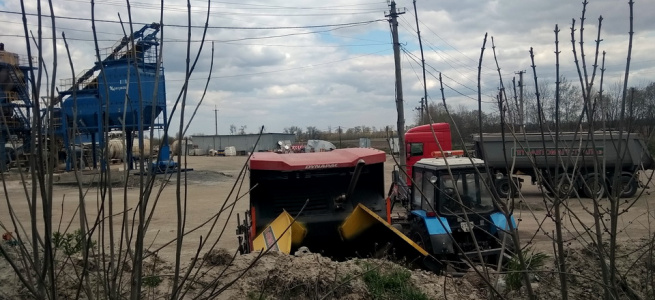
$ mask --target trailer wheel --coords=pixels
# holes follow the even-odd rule
[[[506,198],[510,196],[510,190],[514,197],[518,197],[518,191],[521,187],[521,183],[516,180],[515,181],[516,187],[512,186],[509,177],[507,177],[495,181],[495,187],[498,194],[500,198]]]
[[[573,175],[571,174],[566,173],[564,174],[560,174],[558,177],[556,184],[555,190],[556,190],[558,194],[560,199],[564,199],[569,198],[575,188],[575,180]]]
[[[603,182],[603,179],[598,176],[590,175],[585,180],[585,184],[583,188],[583,192],[586,197],[591,198],[600,198],[604,197],[606,193],[605,186]]]
[[[510,194],[511,186],[510,182],[507,178],[503,178],[496,181],[495,184],[496,190],[500,198],[507,198]]]
[[[638,185],[637,181],[634,177],[625,175],[623,175],[618,179],[619,181],[619,197],[624,198],[628,198],[633,197],[636,193],[638,189]]]

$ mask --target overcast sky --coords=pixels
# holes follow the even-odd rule
[[[262,124],[268,132],[280,132],[288,126],[314,126],[320,130],[366,125],[378,128],[396,124],[394,60],[389,25],[384,16],[390,9],[386,1],[356,0],[317,1],[313,0],[211,1],[207,39],[198,66],[192,76],[186,109],[186,121],[200,100],[209,71],[212,40],[215,48],[213,71],[206,96],[187,134],[213,134],[215,130],[214,108],[218,109],[218,134],[228,134],[230,125],[247,126],[246,131],[254,133]],[[482,96],[485,111],[495,111],[491,101],[500,86],[490,42],[493,36],[504,82],[508,87],[516,71],[525,70],[526,93],[534,93],[534,81],[528,50],[534,48],[539,83],[551,84],[555,81],[554,28],[559,25],[561,75],[578,81],[573,61],[570,26],[574,18],[579,29],[582,3],[570,0],[513,0],[493,1],[471,0],[417,0],[420,29],[428,72],[427,84],[430,101],[442,101],[436,76],[443,72],[446,101],[454,107],[477,107],[477,65],[485,33],[489,34],[482,67]],[[591,0],[587,8],[584,34],[588,66],[592,64],[599,15],[603,17],[600,51],[607,51],[605,82],[614,83],[620,81],[625,71],[629,26],[629,8],[627,1]],[[74,60],[76,72],[93,67],[94,55],[90,21],[92,9],[89,0],[55,0],[58,65],[56,79],[72,78],[61,36],[66,34]],[[186,1],[166,0],[164,10],[163,51],[168,106],[170,110],[182,86],[185,72],[187,8]],[[423,89],[415,16],[411,0],[403,0],[396,3],[404,13],[399,19],[405,115],[407,125],[416,123],[416,111]],[[630,81],[630,86],[641,86],[655,80],[655,1],[636,1],[634,9],[634,35]],[[125,0],[96,0],[95,11],[96,24],[100,48],[110,47],[123,35],[118,15],[126,22],[129,18]],[[20,13],[20,1],[0,0],[1,25],[0,39],[8,51],[24,54],[26,50]],[[145,23],[159,22],[159,0],[130,1],[136,31]],[[207,10],[207,1],[191,0],[191,46],[192,58],[198,50]],[[49,40],[42,45],[50,76],[53,68],[53,44]],[[52,30],[49,18],[43,18],[43,35],[50,38]],[[38,18],[28,16],[28,28],[37,34]],[[25,1],[26,11],[31,14],[37,13],[36,1]],[[44,14],[49,14],[46,0],[42,1]],[[172,118],[179,121],[179,110]]]

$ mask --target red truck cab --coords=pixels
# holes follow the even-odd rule
[[[405,142],[407,157],[406,161],[407,165],[407,184],[411,186],[412,170],[412,166],[418,161],[423,158],[432,158],[431,153],[434,151],[438,151],[442,150],[447,151],[452,150],[452,144],[450,126],[448,123],[435,123],[431,124],[422,125],[409,129],[405,134]],[[434,130],[434,136],[430,127],[430,125]]]

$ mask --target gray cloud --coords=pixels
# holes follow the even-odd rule
[[[212,40],[215,48],[213,72],[205,99],[189,129],[191,133],[214,133],[214,106],[219,110],[219,133],[228,133],[229,125],[246,126],[251,133],[264,124],[271,133],[289,126],[314,126],[321,129],[367,125],[379,127],[395,124],[394,67],[387,21],[340,28],[274,28],[359,22],[383,19],[388,8],[384,2],[356,1],[287,1],[212,3],[207,40],[191,79],[186,111],[186,120],[200,100],[209,71]],[[428,92],[432,101],[440,101],[441,97],[436,77],[443,72],[447,102],[455,106],[477,106],[477,64],[484,34],[489,34],[483,62],[482,85],[483,101],[489,101],[498,90],[499,82],[491,46],[493,36],[503,78],[507,87],[516,71],[526,70],[526,90],[534,90],[529,50],[534,47],[539,83],[554,83],[554,25],[560,25],[561,74],[577,81],[570,39],[570,25],[573,18],[579,27],[581,3],[565,0],[488,1],[470,0],[424,1],[417,2],[428,72]],[[603,15],[601,51],[606,51],[607,82],[620,80],[625,69],[628,35],[628,5],[624,2],[597,0],[588,5],[585,35],[587,60],[591,60],[599,15]],[[186,1],[165,1],[163,50],[168,102],[172,105],[184,81],[187,29]],[[409,9],[399,20],[401,41],[408,52],[402,54],[405,109],[407,124],[413,123],[414,109],[423,93],[412,1],[398,1],[398,7]],[[655,1],[640,1],[635,4],[635,34],[631,83],[638,84],[651,80],[655,72],[654,52],[655,22],[649,15],[655,8]],[[71,77],[60,33],[66,32],[77,73],[92,66],[95,59],[90,20],[57,19],[58,79]],[[3,13],[3,39],[11,52],[26,53],[20,15]],[[132,20],[144,23],[159,22],[159,1],[143,0],[132,4]],[[60,16],[90,19],[90,3],[62,0],[56,1],[55,13]],[[125,4],[113,1],[96,4],[96,19],[117,21],[119,12],[124,22],[129,19]],[[116,23],[97,22],[96,26],[100,48],[111,47],[122,35],[123,29]],[[191,24],[201,27],[205,21],[206,1],[192,1],[193,9]],[[191,60],[200,46],[202,28],[192,28]],[[44,59],[50,70],[54,58],[52,41],[43,41]],[[0,4],[3,11],[21,11],[16,0]],[[36,35],[36,17],[28,17],[29,27]],[[27,12],[36,13],[36,5],[28,1]],[[42,30],[47,38],[51,29],[47,27]],[[257,29],[217,28],[218,27],[245,27]],[[494,105],[485,104],[486,109],[493,111]],[[43,18],[44,25],[50,26],[49,19]]]

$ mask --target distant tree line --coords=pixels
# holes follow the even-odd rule
[[[414,123],[406,126],[405,131],[418,125],[443,122],[451,124],[451,130],[454,146],[461,147],[462,140],[466,143],[472,142],[472,135],[479,133],[478,110],[464,105],[444,107],[443,103],[433,102],[428,107],[429,115],[420,116],[417,111],[414,117]],[[653,138],[653,124],[655,124],[655,82],[651,82],[641,87],[629,88],[623,121],[628,131],[638,133],[648,140],[651,151],[655,150],[655,138]],[[332,141],[347,140],[355,140],[360,138],[383,139],[396,136],[397,132],[394,125],[380,127],[363,125],[354,127],[330,126],[324,131],[314,126],[301,127],[293,125],[283,129],[283,133],[294,134],[298,142],[316,139]],[[555,130],[555,91],[554,84],[544,84],[539,87],[539,102],[534,90],[530,91],[528,87],[524,88],[523,103],[523,123],[527,132],[538,132],[540,127],[540,115],[542,124],[551,130]],[[585,119],[579,122],[583,112],[583,95],[578,83],[561,76],[559,111],[560,131],[587,130]],[[502,112],[500,107],[481,112],[483,132],[501,132],[501,116],[507,129],[519,132],[521,123],[520,104],[520,95],[514,93],[514,87],[506,87],[507,97],[510,103],[503,103]],[[619,128],[622,87],[617,83],[605,88],[601,97],[598,91],[592,91],[593,96],[597,94],[593,112],[596,116],[595,120],[604,120],[607,128]],[[246,134],[247,125],[237,127],[233,123],[230,127],[230,134]],[[457,131],[453,125],[457,124]]]
[[[296,140],[300,142],[315,139],[333,141],[340,140],[338,139],[347,140],[356,139],[364,137],[371,138],[387,138],[388,135],[392,137],[396,134],[395,127],[391,126],[380,127],[372,126],[357,126],[349,128],[343,127],[336,127],[328,126],[327,130],[321,130],[313,126],[309,126],[304,129],[298,126],[292,126],[284,128],[283,132],[289,134],[293,134],[296,136]]]

